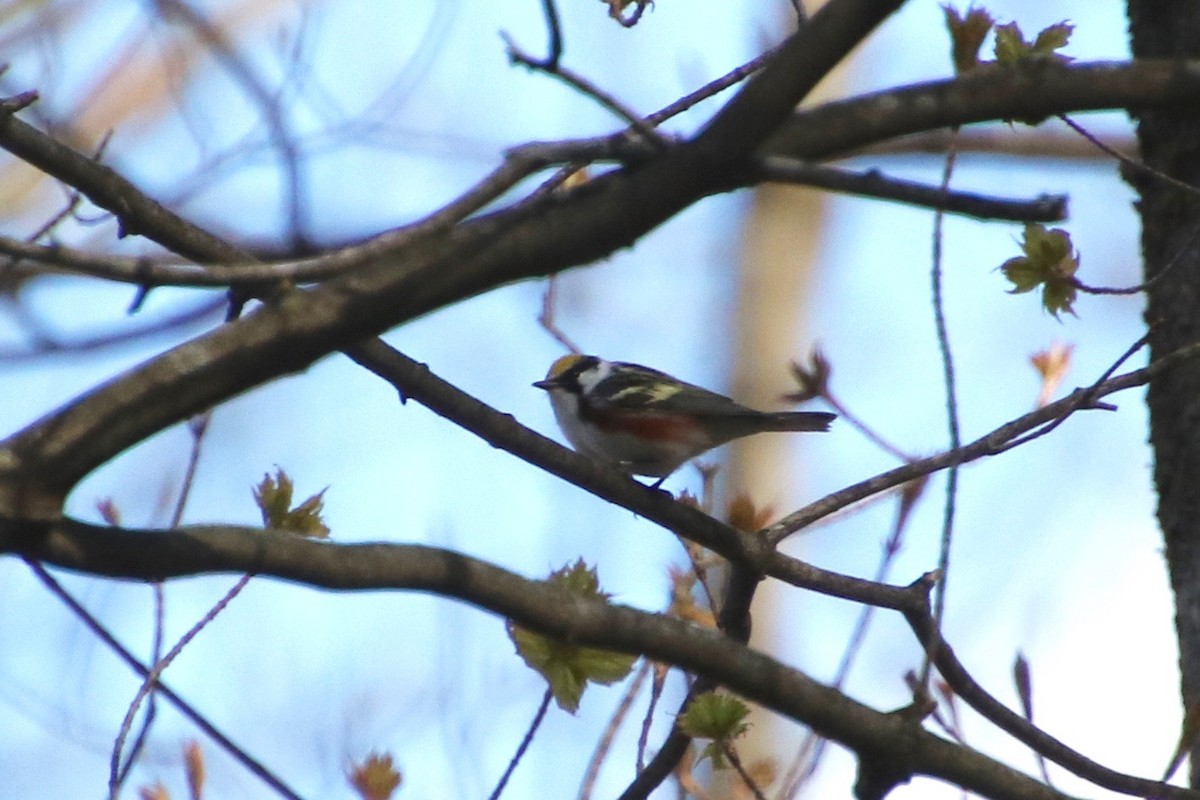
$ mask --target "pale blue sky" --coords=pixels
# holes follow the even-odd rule
[[[1115,768],[1154,776],[1169,758],[1179,717],[1171,613],[1154,520],[1141,392],[1117,395],[1118,414],[1085,414],[1033,445],[963,471],[947,637],[984,685],[1011,703],[1011,659],[1022,650],[1033,665],[1038,717],[1054,735]],[[257,579],[170,667],[166,680],[307,798],[349,798],[340,771],[369,750],[390,751],[406,774],[400,798],[487,796],[541,697],[542,683],[512,652],[499,619],[448,601],[393,593],[338,595]],[[536,578],[582,555],[619,601],[654,611],[666,602],[666,567],[683,561],[669,534],[503,454],[414,404],[399,407],[392,390],[338,356],[225,405],[213,415],[188,519],[256,523],[250,487],[279,464],[306,494],[326,486],[328,518],[338,541],[421,542],[452,547]],[[244,34],[264,75],[278,74],[289,37],[303,29],[309,58],[300,128],[310,133],[312,233],[319,238],[363,235],[426,212],[479,178],[514,143],[608,132],[619,126],[607,113],[552,80],[507,65],[499,30],[536,53],[546,45],[538,4],[363,2],[313,5],[303,26],[295,13]],[[817,340],[834,362],[839,396],[895,441],[919,454],[944,447],[941,392],[928,295],[931,214],[855,199],[835,199],[811,302],[810,338],[793,343],[799,357]],[[104,791],[110,744],[137,682],[10,558],[0,569],[0,797],[89,797]],[[586,350],[656,366],[719,390],[725,377],[733,271],[747,194],[707,199],[626,251],[562,279],[559,323]],[[1068,385],[1090,382],[1141,333],[1139,298],[1082,299],[1078,318],[1048,318],[1033,296],[1010,297],[995,267],[1016,252],[1017,225],[951,220],[946,227],[947,311],[958,365],[964,434],[971,438],[1030,408],[1038,389],[1027,355],[1061,339],[1078,348]],[[631,32],[606,21],[601,3],[563,4],[567,62],[642,111],[651,111],[755,54],[789,4],[660,1]],[[159,197],[188,197],[181,210],[231,236],[265,239],[280,231],[276,162],[261,149],[195,191],[194,172],[206,159],[259,130],[235,86],[222,78],[179,88],[182,119],[154,129],[116,130],[109,157]],[[557,435],[545,397],[529,386],[561,350],[536,324],[542,285],[510,286],[391,332],[387,340],[458,385],[543,432]],[[1050,166],[965,155],[954,184],[1014,196],[1070,192],[1073,234],[1091,284],[1137,283],[1137,230],[1129,191],[1110,164]],[[180,428],[157,437],[90,477],[72,496],[71,513],[94,519],[95,498],[113,496],[130,524],[161,524],[163,500],[182,472],[189,440]],[[576,718],[552,712],[505,796],[571,797],[620,689],[592,690]],[[949,74],[939,6],[914,0],[870,42],[854,82],[871,89]],[[165,340],[79,360],[0,365],[9,393],[0,415],[3,433],[167,344]],[[827,437],[796,437],[805,480],[776,504],[786,511],[894,464],[843,424]],[[779,644],[787,659],[823,680],[831,674],[858,608],[795,591],[786,600],[796,633]],[[992,12],[1032,30],[1068,16],[1080,27],[1068,52],[1082,59],[1126,56],[1121,4],[996,2]],[[899,617],[880,614],[848,691],[883,710],[907,703],[903,672],[917,665],[916,646]],[[812,532],[791,546],[817,564],[859,575],[870,575],[894,509],[886,502]],[[149,588],[67,576],[64,581],[125,641],[145,654],[151,630]],[[183,797],[177,744],[196,732],[164,707],[132,787],[159,779]],[[914,521],[893,575],[904,583],[936,565],[942,482],[936,479]],[[184,632],[236,579],[224,577],[173,582],[168,588],[168,641]],[[11,57],[10,87],[41,89],[51,108],[68,108],[80,75],[44,69],[41,51]],[[204,740],[213,797],[271,797],[269,791]],[[384,126],[333,139],[323,129],[366,108],[399,73],[401,90]],[[37,307],[55,315],[66,297],[119,321],[131,292],[87,285],[88,295],[39,291]],[[1027,751],[968,713],[969,742],[1024,769],[1034,769]],[[848,797],[853,765],[834,747],[811,797]],[[611,797],[627,782],[636,722],[621,737],[596,796]],[[130,36],[143,6],[113,3],[93,28]],[[936,182],[937,160],[889,158],[877,162],[892,173]],[[916,782],[893,797],[958,797],[956,790]],[[679,690],[677,678],[655,721],[655,742],[664,734]],[[1122,130],[1123,118],[1082,118],[1099,130]],[[706,105],[672,128],[685,134],[712,109]],[[695,488],[694,473],[684,469],[666,486]]]

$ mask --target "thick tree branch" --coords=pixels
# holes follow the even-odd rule
[[[505,415],[481,408],[479,402],[433,377],[428,370],[375,342],[350,351],[360,361],[412,397],[506,449],[532,452],[534,461],[653,520],[715,549],[756,572],[774,575],[797,585],[880,606],[903,610],[915,626],[929,624],[922,593],[913,589],[883,586],[823,571],[778,553],[747,549],[750,540],[692,508],[674,502],[549,441],[523,429]],[[961,696],[991,719],[1064,766],[1115,790],[1141,792],[1149,784],[1146,780],[1113,772],[1093,763],[1025,722],[986,694],[967,676],[948,648],[938,654],[938,665],[954,683]],[[112,541],[89,538],[97,529],[86,528],[57,554],[28,553],[62,565],[110,574],[153,578],[166,570],[155,550],[146,550],[144,539],[118,548]],[[323,586],[367,588],[393,579],[372,570],[375,554],[373,550],[363,563],[340,575],[301,576],[288,572],[271,574],[308,580]],[[1159,365],[1120,377],[1100,387],[1101,393],[1147,381],[1152,374],[1200,351],[1200,347],[1194,347]],[[216,569],[197,553],[180,554],[173,551],[180,543],[163,534],[170,556],[201,571]],[[256,561],[240,561],[237,570],[269,572]],[[1060,415],[1076,399],[1072,397],[1060,402]],[[22,549],[21,537],[14,536],[12,547]],[[114,557],[123,567],[112,567]],[[242,544],[254,547],[253,538]]]
[[[660,510],[653,501],[663,499],[617,474],[520,428],[505,415],[499,414],[434,376],[425,367],[377,342],[350,352],[351,356],[397,387],[403,396],[411,397],[490,442],[611,500],[610,490],[623,495],[626,485],[637,486],[633,494],[616,501],[646,518],[691,539],[703,528],[707,546],[760,572],[815,591],[903,611],[921,641],[928,641],[932,624],[923,584],[904,589],[866,582],[824,571],[775,551],[743,550],[745,539],[709,517],[688,506],[671,503]],[[982,714],[1038,752],[1076,774],[1114,791],[1145,796],[1166,796],[1171,793],[1160,783],[1114,771],[1080,754],[1008,709],[974,681],[945,642],[934,654],[935,664],[963,699]],[[978,457],[1005,445],[1024,432],[1041,425],[1051,425],[1097,397],[1148,382],[1154,376],[1200,355],[1200,345],[1193,345],[1151,365],[1083,389],[1000,428],[960,451]],[[922,462],[926,472],[945,467],[945,460],[935,457]],[[637,797],[640,783],[629,788]],[[768,530],[768,539],[776,536],[775,528]],[[606,485],[609,478],[617,478],[612,486]],[[823,508],[821,501],[810,508]],[[667,753],[669,761],[676,748]]]
[[[696,143],[719,164],[736,163],[751,153],[786,120],[801,101],[857,43],[863,39],[883,20],[903,4],[903,0],[837,0],[828,3],[782,45],[771,59],[714,117],[696,137]]]
[[[995,65],[978,68],[959,77],[896,88],[819,105],[796,113],[765,142],[761,152],[810,160],[825,160],[902,136],[956,126],[1007,119],[1038,119],[1071,112],[1108,110],[1193,107],[1200,99],[1200,61],[1152,60],[1129,62],[1073,62],[1067,66],[1050,60],[1010,66]]]
[[[804,675],[715,631],[660,615],[583,598],[455,552],[417,545],[379,544],[333,545],[284,533],[226,526],[194,526],[172,532],[124,530],[64,520],[50,524],[0,522],[0,549],[63,567],[109,576],[154,580],[186,575],[251,572],[335,590],[390,588],[427,591],[461,600],[543,632],[581,644],[641,654],[682,667],[813,727],[816,731],[856,751],[864,760],[883,759],[900,774],[939,777],[985,797],[1016,800],[1061,799],[1065,795],[974,751],[932,735],[905,713],[879,713]],[[1164,786],[1158,797],[1195,800],[1199,794]]]
[[[677,502],[666,493],[652,490],[616,470],[574,452],[517,423],[510,415],[502,414],[434,375],[429,369],[377,340],[350,348],[347,355],[397,388],[403,398],[411,398],[500,449],[511,453],[594,494],[709,549],[757,575],[775,575],[792,584],[842,598],[887,608],[902,608],[909,602],[906,588],[888,586],[828,571],[764,548],[759,540],[748,536],[689,505]]]
[[[937,640],[938,645],[931,655],[939,673],[953,689],[956,695],[983,717],[1028,746],[1046,759],[1103,788],[1124,794],[1148,798],[1162,798],[1178,795],[1182,790],[1157,781],[1121,773],[1084,756],[1009,708],[989,693],[973,678],[943,637],[935,636],[932,616],[926,608],[904,611],[905,617],[919,641]]]
[[[1023,118],[1086,108],[1175,106],[1200,99],[1200,71],[1191,64],[1028,66],[982,70],[964,78],[821,107],[796,115],[781,133],[768,140],[812,86],[902,0],[836,0],[795,36],[693,140],[666,148],[562,195],[539,196],[451,228],[513,183],[494,181],[421,223],[340,252],[342,274],[317,291],[281,290],[248,317],[182,345],[111,381],[0,444],[0,515],[28,520],[0,519],[0,549],[95,574],[152,579],[189,574],[248,571],[335,589],[398,588],[452,596],[572,641],[641,653],[678,665],[792,716],[860,754],[864,777],[884,776],[881,793],[914,774],[933,775],[988,797],[1060,798],[1057,791],[961,746],[933,736],[909,713],[881,714],[713,631],[637,610],[578,599],[462,555],[429,548],[394,545],[333,546],[269,532],[207,526],[166,533],[95,527],[57,518],[65,494],[94,467],[174,422],[340,349],[447,418],[524,458],[731,558],[748,588],[766,574],[824,593],[904,611],[922,642],[932,638],[929,617],[913,591],[822,571],[772,549],[785,535],[853,501],[930,472],[1002,450],[1019,434],[1071,413],[1092,397],[1142,383],[1200,349],[1193,346],[1007,425],[966,447],[866,481],[800,511],[763,535],[748,536],[547,441],[437,380],[429,371],[369,338],[399,323],[510,281],[549,274],[592,261],[634,241],[702,197],[759,181],[755,159],[768,152],[819,160],[908,132],[1003,116]],[[245,252],[201,231],[154,203],[114,173],[0,112],[0,144],[64,180],[119,216],[124,233],[140,232],[191,259],[237,265],[252,260]],[[1023,741],[1107,788],[1159,797],[1195,798],[1194,793],[1092,767],[1088,761],[1014,715],[975,685],[945,646],[934,654],[963,696]],[[740,604],[729,605],[722,625],[741,640]],[[499,171],[507,182],[532,165],[509,162]]]
[[[509,281],[546,274],[591,261],[633,241],[698,198],[727,187],[693,147],[684,144],[637,170],[613,172],[574,190],[466,222],[440,236],[423,238],[398,252],[379,252],[370,264],[310,292],[290,296],[224,328],[186,344],[96,390],[8,442],[7,455],[0,450],[0,508],[42,515],[54,515],[64,495],[81,477],[128,446],[177,421],[268,380],[303,368],[326,354],[399,323]],[[985,86],[1006,87],[1013,108],[987,104],[991,114],[1028,114],[1040,79],[1048,81],[1060,111],[1112,102],[1115,96],[1142,106],[1188,96],[1200,101],[1200,65],[1160,64],[1084,68],[1077,77],[1069,69],[983,70],[995,84],[968,76],[969,91],[945,83],[934,95],[967,101],[985,94]],[[140,195],[116,175],[11,118],[0,119],[0,142],[86,192],[105,207],[123,211],[164,246],[225,261],[238,260],[238,251],[189,226]],[[852,136],[845,125],[821,133],[826,149],[854,147],[874,136],[898,135],[912,130],[912,108],[921,109],[931,90],[927,86],[908,101],[890,104],[901,124],[887,124],[887,117],[868,114],[859,118],[860,130]],[[1147,80],[1136,99],[1121,94],[1135,76]],[[808,112],[806,130],[839,117]],[[945,119],[916,114],[927,124],[944,124]],[[880,112],[888,104],[878,99],[865,105]],[[1096,81],[1113,85],[1097,91]],[[1073,102],[1068,90],[1082,93]]]
[[[146,235],[179,255],[199,261],[243,262],[252,260],[251,255],[192,225],[150,198],[118,173],[18,119],[11,113],[0,113],[0,146],[49,175],[82,192],[94,204],[113,213],[121,224],[121,236],[139,234]]]
[[[848,155],[867,137],[872,143],[947,126],[997,119],[997,115],[1038,116],[1069,106],[1076,110],[1119,108],[1122,103],[1161,106],[1195,98],[1198,80],[1186,62],[1147,62],[1128,64],[1100,63],[1038,66],[1039,91],[1027,92],[1021,88],[1030,77],[1013,67],[990,67],[965,76],[825,104],[795,115],[767,145],[763,161],[744,169],[731,186],[748,186],[767,178],[793,180],[818,187],[925,204],[930,201],[903,193],[904,187],[869,175],[841,180],[815,166],[778,159],[799,155],[809,158]],[[109,259],[63,250],[40,250],[27,243],[5,242],[8,254],[48,261],[59,260],[64,267],[121,280],[133,280],[140,273],[149,285],[165,284],[213,286],[245,281],[320,280],[384,255],[422,235],[442,230],[495,199],[523,177],[550,166],[577,160],[645,162],[659,151],[624,134],[563,142],[533,143],[511,149],[505,164],[462,198],[423,222],[395,230],[368,243],[310,259],[271,265],[256,264],[243,252],[244,264],[210,267],[203,272],[191,267],[162,267],[134,259]],[[1056,214],[1055,204],[1036,200],[1028,207],[969,197],[945,210],[992,218],[1026,219]],[[116,196],[137,192],[115,174],[90,176],[85,165],[77,164],[70,174],[58,176],[94,195],[98,185],[111,185],[92,200],[120,214]],[[180,242],[193,237],[186,224],[166,212],[167,225],[156,219],[145,232],[177,252],[188,252]],[[32,147],[28,140],[40,134],[17,123],[13,133],[16,153],[43,152],[42,159],[30,161],[50,173],[57,155],[53,147]],[[144,218],[148,206],[153,219],[163,211],[153,202],[136,204],[136,216]],[[223,259],[211,254],[194,259],[206,264]],[[830,130],[838,131],[840,138],[828,136]]]
[[[1141,169],[1122,169],[1122,176],[1137,195],[1135,206],[1141,221],[1141,247],[1151,359],[1196,340],[1200,301],[1200,254],[1196,234],[1200,210],[1200,117],[1195,104],[1180,104],[1174,107],[1138,108],[1134,114]],[[1200,425],[1196,401],[1200,391],[1200,365],[1192,364],[1151,381],[1146,396],[1157,505],[1156,515],[1162,534],[1165,560],[1174,601],[1181,702],[1184,720],[1176,753],[1169,759],[1174,769],[1185,752],[1189,761],[1189,785],[1200,788],[1200,739],[1195,725],[1200,704],[1200,491]],[[1139,57],[1183,56],[1200,59],[1200,4],[1127,0],[1131,51]]]
[[[704,147],[683,144],[635,173],[620,171],[591,182],[563,198],[554,196],[459,226],[437,241],[423,241],[399,255],[394,253],[309,293],[291,293],[248,317],[177,348],[86,395],[12,439],[0,454],[0,511],[22,516],[55,517],[68,491],[90,471],[144,437],[260,383],[303,368],[324,355],[420,315],[505,282],[589,262],[637,239],[699,198],[721,189],[722,170],[715,168],[711,135]],[[0,118],[0,143],[31,161],[59,177],[85,172],[94,179],[78,189],[105,195],[100,206],[128,212],[126,194],[142,196],[109,172],[97,170],[63,146],[42,141],[10,115]],[[845,24],[829,31],[815,54],[841,57],[871,28]],[[767,67],[759,76],[752,96],[777,82],[793,87],[793,77]],[[222,261],[238,260],[224,243],[187,241],[189,258],[198,247],[223,254]],[[147,200],[142,210],[167,227],[178,227],[180,220]],[[731,147],[739,139],[743,150],[757,144],[754,124],[742,134],[717,137]],[[870,4],[863,0],[840,0],[826,8],[851,9]],[[795,67],[796,50],[785,48],[779,54]],[[729,163],[737,147],[717,160]],[[52,156],[39,148],[53,147]]]
[[[365,245],[353,245],[324,255],[289,262],[221,264],[176,263],[157,258],[99,254],[57,244],[43,245],[0,235],[0,253],[14,259],[37,262],[56,270],[151,288],[165,286],[221,288],[270,284],[286,281],[301,284],[325,281],[364,264],[379,250],[380,239]],[[934,187],[915,182],[886,177],[876,170],[860,173],[778,157],[766,157],[749,170],[760,181],[793,183],[830,191],[898,202],[911,206],[932,208],[986,220],[1052,222],[1066,218],[1066,196],[1043,195],[1031,200],[1013,200]],[[387,235],[387,248],[395,247],[402,236],[406,241],[446,228],[547,164],[513,158],[467,195],[428,219]]]

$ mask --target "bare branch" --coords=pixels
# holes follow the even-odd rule
[[[602,89],[585,77],[561,65],[556,57],[553,61],[539,60],[527,54],[517,46],[514,40],[506,34],[502,34],[506,44],[510,61],[558,78],[629,123],[632,128],[658,149],[665,149],[670,143],[637,113],[632,110],[610,93]]]
[[[489,796],[489,800],[498,800],[513,772],[531,743],[534,735],[539,728],[554,696],[552,689],[548,687],[530,724],[518,747],[493,791]]]
[[[1200,355],[1200,343],[1185,347],[1158,360],[1145,367],[1104,381],[1092,387],[1076,390],[1066,397],[1015,419],[956,450],[949,451],[907,464],[837,491],[775,523],[763,532],[768,541],[777,543],[793,533],[847,506],[909,481],[947,468],[953,464],[962,464],[1001,452],[1017,437],[1044,425],[1057,425],[1060,420],[1103,396],[1148,383],[1152,377]]]
[[[287,800],[300,800],[300,796],[263,765],[248,754],[195,709],[165,683],[158,681],[157,686],[158,694],[164,698],[182,715],[258,778]],[[144,680],[150,675],[150,671],[78,602],[38,561],[26,559],[28,565],[51,593],[62,601],[84,623],[88,630],[113,651],[118,658]]]
[[[123,577],[161,578],[219,572],[250,572],[337,590],[390,588],[429,591],[462,600],[536,630],[584,645],[644,655],[682,667],[804,723],[866,757],[893,752],[899,761],[893,766],[910,774],[935,776],[996,800],[1061,800],[1066,796],[998,762],[925,731],[908,715],[880,713],[716,631],[666,617],[575,595],[543,582],[526,580],[506,570],[459,553],[419,545],[375,544],[330,545],[285,533],[227,526],[195,526],[168,533],[93,526],[67,520],[47,525],[0,522],[0,548],[68,568]],[[1198,793],[1149,781],[1157,797],[1196,800]]]
[[[1026,66],[982,66],[958,77],[887,90],[818,105],[792,115],[764,145],[766,152],[818,161],[911,134],[1008,118],[1038,118],[1073,112],[1118,109],[1137,110],[1174,107],[1195,102],[1200,86],[1200,62],[1177,60],[1142,60],[1131,62],[1072,62],[1069,66],[1050,61]]]
[[[777,53],[714,117],[697,136],[696,143],[701,150],[724,161],[736,161],[758,149],[790,116],[797,105],[853,47],[902,4],[902,0],[839,0],[825,5],[799,30],[780,46]]]
[[[902,179],[886,177],[876,170],[861,173],[769,155],[760,161],[759,175],[763,180],[793,183],[849,194],[896,201],[907,205],[927,208],[989,220],[1054,222],[1065,218],[1067,199],[1064,195],[1043,195],[1032,200],[1011,200],[940,188]]]
[[[1181,797],[1200,793],[1166,785],[1162,782],[1139,778],[1115,771],[1078,753],[1059,740],[1029,722],[988,693],[968,672],[944,638],[933,633],[933,618],[926,609],[905,611],[905,617],[915,634],[923,641],[934,640],[940,642],[933,656],[935,665],[944,679],[967,704],[994,724],[1051,761],[1100,787],[1125,794],[1149,798]]]

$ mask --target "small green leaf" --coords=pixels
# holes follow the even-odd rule
[[[997,62],[1003,64],[1012,64],[1024,61],[1049,60],[1065,63],[1073,59],[1055,51],[1067,45],[1074,26],[1064,21],[1041,30],[1033,42],[1026,40],[1018,24],[1014,22],[996,26],[996,36],[994,52]]]
[[[708,692],[694,698],[677,721],[682,731],[695,738],[713,740],[702,750],[701,759],[710,758],[715,769],[722,769],[725,765],[725,750],[750,727],[745,719],[751,710],[744,702],[727,694]]]
[[[1041,284],[1043,280],[1043,274],[1025,256],[1010,258],[1001,265],[1001,270],[1007,279],[1014,285],[1009,293],[1016,294],[1025,293],[1031,291]]]
[[[979,65],[979,52],[986,37],[994,25],[994,19],[986,10],[969,7],[965,16],[961,16],[950,4],[944,4],[943,9],[947,28],[951,36],[952,46],[951,55],[956,74],[964,73]]]
[[[578,559],[575,563],[555,571],[547,578],[547,582],[579,596],[605,600],[609,599],[610,595],[600,590],[598,575],[596,570],[587,566],[583,559]]]
[[[996,26],[994,52],[997,63],[1007,65],[1058,63],[1068,63],[1073,59],[1055,51],[1066,45],[1074,28],[1070,23],[1064,21],[1041,30],[1033,42],[1027,41],[1016,22]],[[1043,115],[1035,117],[1025,117],[1003,118],[1010,124],[1018,122],[1033,126],[1043,121],[1047,116]]]
[[[1060,313],[1064,312],[1075,316],[1073,305],[1077,295],[1077,288],[1069,282],[1055,281],[1047,283],[1043,291],[1043,307],[1058,320]]]
[[[1003,64],[1015,63],[1028,55],[1030,46],[1025,40],[1017,22],[1011,22],[995,27],[995,34],[994,55],[997,62]]]
[[[285,515],[290,505],[293,489],[293,484],[290,477],[279,467],[274,478],[268,474],[264,474],[263,480],[254,488],[254,497],[262,516],[264,527],[277,527],[278,523]]]
[[[749,707],[742,701],[730,695],[711,691],[695,697],[679,720],[680,729],[692,737],[719,740],[731,740],[742,734],[749,726],[743,721],[749,713]]]
[[[575,713],[584,691],[589,683],[608,685],[624,679],[630,672],[638,656],[629,655],[570,643],[525,629],[509,621],[506,627],[518,653],[527,665],[545,678],[558,705],[569,713]],[[606,601],[610,596],[600,590],[597,573],[580,560],[574,564],[555,571],[546,581],[578,596]]]
[[[1061,229],[1047,229],[1039,224],[1026,224],[1021,245],[1024,255],[1008,259],[1000,268],[1004,275],[1014,285],[1009,293],[1018,294],[1028,292],[1042,286],[1043,307],[1057,318],[1063,312],[1074,314],[1073,303],[1077,294],[1077,285],[1074,277],[1079,267],[1079,255],[1074,249],[1069,234]]]
[[[311,538],[327,538],[330,532],[322,518],[324,489],[308,498],[295,507],[291,508],[294,485],[287,473],[277,466],[275,477],[265,473],[263,479],[253,490],[255,502],[259,506],[265,528],[287,531]]]
[[[1066,46],[1074,29],[1073,25],[1064,21],[1041,30],[1032,46],[1033,54],[1038,57],[1049,57],[1064,64],[1074,59],[1056,52],[1056,51]]]

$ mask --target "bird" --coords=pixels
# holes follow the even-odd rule
[[[572,353],[554,360],[545,378],[531,385],[547,391],[558,425],[574,449],[592,459],[614,465],[632,475],[659,478],[651,487],[656,488],[683,463],[729,441],[762,432],[826,431],[837,415],[824,412],[765,412],[746,407],[725,396],[678,379],[661,371],[637,364]]]

